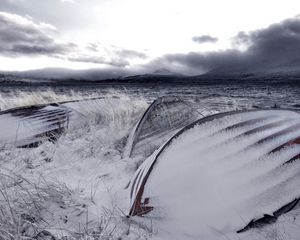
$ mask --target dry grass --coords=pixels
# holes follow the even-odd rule
[[[85,205],[81,215],[85,218],[85,222],[78,225],[78,231],[74,231],[67,229],[61,229],[54,234],[52,233],[56,230],[58,218],[49,206],[56,205],[57,209],[63,210],[73,206],[79,205],[74,201],[73,192],[63,184],[50,182],[41,177],[38,182],[32,182],[20,176],[15,175],[11,176],[0,172],[0,240],[50,239],[53,240],[58,239],[71,240],[75,239],[86,240],[133,239],[131,238],[147,239],[149,235],[144,229],[141,229],[126,218],[125,214],[115,205],[110,209],[102,209],[102,214],[96,221],[91,221],[89,215],[89,208]]]
[[[71,196],[72,192],[65,185],[46,182],[43,178],[40,178],[38,182],[34,183],[19,176],[13,176],[2,174],[0,176],[1,181],[0,188],[0,239],[25,239],[39,236],[50,224],[42,217],[47,210],[47,207],[49,203],[53,202],[62,207],[66,204],[66,200]]]

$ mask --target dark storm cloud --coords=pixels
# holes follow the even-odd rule
[[[194,36],[192,39],[193,41],[201,44],[204,43],[214,43],[218,41],[218,38],[210,36],[211,35],[203,35],[201,36]]]
[[[213,70],[223,72],[229,73],[233,71],[258,71],[266,69],[270,69],[277,70],[291,68],[296,68],[300,69],[300,18],[292,18],[276,24],[271,25],[267,28],[254,31],[248,33],[240,32],[233,40],[235,45],[247,46],[246,50],[242,51],[235,49],[204,53],[193,52],[186,54],[168,54],[150,63],[149,66],[153,68],[161,66],[171,69],[180,69],[186,73],[194,73]]]
[[[250,46],[247,52],[255,57],[255,59],[261,62],[265,62],[269,64],[286,62],[287,63],[300,63],[300,56],[299,52],[300,48],[300,19],[298,18],[286,20],[278,24],[274,24],[267,28],[262,30],[255,31],[249,34],[247,40],[246,37],[242,37],[249,42]],[[238,40],[240,38],[240,34],[237,37]],[[248,34],[243,34],[246,36]]]
[[[13,56],[24,55],[47,55],[64,54],[70,51],[76,47],[75,44],[69,43],[56,43],[47,33],[47,31],[53,31],[54,27],[43,23],[39,24],[35,23],[29,19],[21,17],[17,15],[1,12],[0,13],[0,53],[3,55]]]

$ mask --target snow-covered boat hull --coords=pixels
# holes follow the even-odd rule
[[[147,219],[152,219],[151,224],[166,232],[193,237],[208,237],[211,231],[216,231],[225,235],[231,232],[242,232],[268,222],[273,222],[282,214],[289,211],[298,204],[300,195],[300,161],[296,161],[300,158],[300,113],[283,109],[237,111],[212,115],[199,120],[183,128],[163,146],[149,157],[140,167],[131,181],[130,192],[130,207],[129,216],[147,216]]]
[[[36,147],[41,143],[46,140],[56,141],[59,136],[64,132],[67,127],[69,119],[71,115],[71,110],[61,106],[57,104],[51,104],[49,105],[40,105],[25,107],[18,108],[5,111],[0,113],[0,119],[1,133],[0,142],[4,144],[6,143],[13,144],[18,147]]]
[[[91,99],[77,101],[73,101],[27,106],[11,109],[0,112],[0,144],[12,144],[17,147],[36,147],[46,141],[50,141],[54,142],[68,129],[70,122],[76,119],[78,120],[83,117],[90,114],[97,114],[103,103],[99,104],[100,100],[97,98]]]

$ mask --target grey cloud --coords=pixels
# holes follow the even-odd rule
[[[133,50],[124,49],[119,47],[113,46],[106,46],[99,43],[89,43],[86,47],[87,50],[90,51],[89,54],[85,53],[79,53],[69,57],[68,59],[71,61],[76,62],[82,62],[108,65],[116,67],[123,67],[131,65],[129,60],[137,58],[144,59],[148,57],[145,53]]]
[[[242,31],[240,32],[236,35],[236,36],[232,38],[232,42],[234,46],[242,45],[247,46],[249,46],[251,42],[250,43],[250,38],[248,34]]]
[[[91,51],[98,52],[98,44],[94,43],[89,43],[86,47],[87,49]]]
[[[82,62],[99,64],[103,64],[112,66],[117,67],[124,67],[130,65],[130,63],[126,60],[121,58],[117,58],[107,59],[103,57],[99,56],[79,55],[81,56],[77,56],[69,57],[68,59],[69,61],[78,62]]]
[[[244,52],[233,48],[228,50],[211,52],[205,53],[193,52],[186,54],[168,54],[151,62],[149,66],[154,68],[158,66],[173,69],[180,68],[187,74],[202,73],[208,71],[222,72],[228,73],[238,71],[263,71],[267,69],[271,69],[276,71],[282,69],[300,69],[300,18],[292,18],[270,26],[264,29],[253,31],[248,33],[240,32],[234,39],[235,43],[248,45],[248,48]]]
[[[12,56],[23,55],[41,55],[45,54],[49,55],[62,54],[66,53],[70,51],[76,47],[76,45],[71,43],[56,43],[51,37],[46,34],[47,30],[54,30],[52,29],[46,29],[51,27],[45,24],[37,24],[26,18],[21,17],[17,15],[6,13],[0,12],[0,53],[4,55]]]
[[[0,7],[0,11],[3,11],[17,14],[21,16],[31,15],[35,19],[37,19],[40,21],[47,22],[59,27],[59,28],[67,31],[69,27],[74,26],[79,27],[83,27],[90,23],[96,19],[90,19],[90,15],[91,9],[87,9],[86,4],[79,4],[82,2],[86,2],[86,0],[80,0],[76,1],[76,4],[72,4],[58,0],[1,0]],[[95,0],[88,0],[91,1],[97,1]],[[88,14],[82,14],[85,13],[90,13]]]
[[[201,36],[194,36],[192,39],[193,41],[201,44],[204,43],[214,43],[218,41],[218,38],[210,36],[211,35],[203,35]]]
[[[108,47],[106,46],[104,46],[98,43],[89,43],[88,45],[87,43],[86,49],[93,52],[100,52],[102,51],[108,53],[109,55],[113,55],[117,57],[129,59],[138,58],[143,59],[147,58],[147,56],[144,52],[140,52],[135,50],[126,49],[118,47],[112,45]]]
[[[226,51],[212,52],[204,53],[192,52],[185,54],[168,54],[154,60],[148,64],[148,67],[152,69],[163,68],[169,69],[170,71],[179,72],[188,75],[192,75],[201,74],[210,70],[220,68],[224,68],[233,70],[231,66],[239,66],[244,60],[242,53],[237,50],[230,50]]]
[[[115,53],[121,57],[126,58],[138,58],[143,59],[147,58],[147,55],[145,53],[132,50],[120,49],[122,50],[117,50]]]

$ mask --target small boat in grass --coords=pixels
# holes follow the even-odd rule
[[[150,105],[136,125],[128,139],[125,151],[125,157],[131,157],[141,156],[145,158],[149,156],[179,130],[189,124],[206,115],[206,112],[200,112],[191,104],[178,97],[166,96],[157,99]]]
[[[98,103],[99,98],[95,98],[91,99],[88,99],[45,104],[27,106],[10,109],[0,112],[0,144],[11,144],[17,147],[28,148],[37,147],[41,144],[46,141],[56,142],[63,133],[68,129],[70,121],[85,114],[88,111],[97,111]]]

